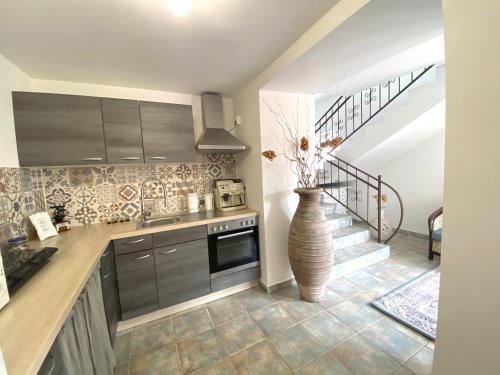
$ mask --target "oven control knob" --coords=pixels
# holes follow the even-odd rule
[[[224,225],[224,229],[227,230],[229,229],[229,225]]]
[[[223,229],[222,225],[220,226],[219,227],[219,231],[222,231]]]
[[[251,225],[254,225],[254,220],[252,220],[250,221]]]
[[[244,221],[240,222],[240,226],[244,226],[244,222],[242,222]]]
[[[249,220],[245,221],[245,225],[249,225],[249,221],[247,221]]]
[[[216,232],[217,230],[216,226],[215,228],[214,226],[212,229],[212,232]]]

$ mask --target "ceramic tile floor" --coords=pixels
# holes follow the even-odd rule
[[[330,283],[324,300],[316,305],[299,300],[296,285],[281,289],[269,295],[260,289],[252,289],[136,328],[117,336],[115,350],[118,364],[115,370],[115,375],[158,374],[277,374],[382,375],[389,374],[410,375],[431,374],[434,344],[424,337],[380,313],[368,305],[370,301],[436,266],[439,259],[429,263],[426,257],[426,240],[406,235],[398,235],[391,242],[391,257],[383,261]]]

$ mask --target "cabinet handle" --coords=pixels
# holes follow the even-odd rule
[[[111,274],[111,272],[107,273],[109,274],[103,275],[103,279],[107,279]]]
[[[101,157],[92,157],[88,158],[82,158],[81,161],[103,161],[103,158]]]
[[[134,160],[140,160],[140,157],[135,157],[131,156],[129,157],[123,157],[119,159],[122,160],[129,161]]]
[[[249,231],[245,231],[231,234],[227,235],[219,236],[218,235],[217,240],[220,240],[235,237],[246,235],[246,234],[250,234],[254,232],[254,230],[247,230]]]
[[[154,160],[164,160],[167,158],[163,156],[155,156],[153,157],[149,157],[149,159]]]
[[[129,244],[135,244],[140,243],[146,240],[143,238],[136,240],[126,243]]]
[[[140,260],[150,257],[150,254],[148,254],[146,255],[134,258],[134,260]]]
[[[168,254],[173,253],[177,251],[177,249],[173,249],[168,251],[159,252],[159,254]]]

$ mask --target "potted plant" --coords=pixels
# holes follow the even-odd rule
[[[288,237],[288,257],[293,274],[297,282],[301,298],[306,301],[315,302],[320,301],[323,297],[326,286],[330,276],[333,260],[333,241],[330,225],[320,207],[320,194],[323,190],[316,185],[315,173],[320,163],[324,158],[324,149],[331,150],[338,146],[342,139],[338,137],[322,142],[319,148],[311,148],[309,140],[306,136],[299,137],[297,124],[292,125],[287,122],[285,117],[268,108],[275,116],[277,122],[281,129],[285,139],[282,152],[278,154],[273,150],[262,151],[262,156],[271,161],[280,156],[284,157],[290,161],[291,171],[296,175],[298,182],[298,187],[293,191],[299,195],[299,202],[291,222]]]

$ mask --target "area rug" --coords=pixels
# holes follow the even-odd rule
[[[386,314],[404,324],[434,341],[436,337],[440,276],[440,269],[436,268],[431,270],[371,302],[371,305]]]

